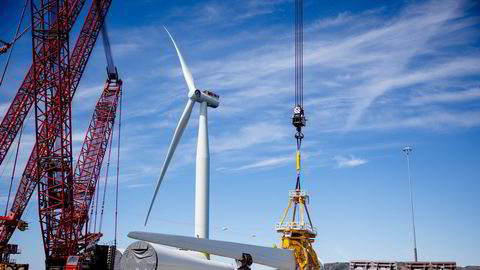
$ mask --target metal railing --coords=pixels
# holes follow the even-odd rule
[[[276,231],[283,231],[288,229],[293,230],[300,230],[307,231],[316,235],[317,233],[317,229],[309,224],[305,223],[291,222],[285,222],[283,223],[276,223],[275,226]]]

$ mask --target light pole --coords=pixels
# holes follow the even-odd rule
[[[408,176],[410,191],[411,210],[412,220],[413,233],[414,249],[414,257],[416,263],[418,261],[417,256],[416,237],[415,225],[414,208],[413,198],[412,185],[410,171],[410,164],[409,157],[410,153],[414,150],[411,147],[407,146],[403,148],[403,152],[406,154],[407,160]]]

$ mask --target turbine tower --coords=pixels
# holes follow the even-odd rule
[[[175,130],[164,162],[148,212],[145,222],[146,226],[154,202],[172,157],[190,117],[195,102],[200,103],[200,112],[197,142],[196,163],[196,177],[195,210],[195,237],[209,239],[209,161],[208,120],[207,107],[215,108],[219,106],[219,96],[210,91],[201,91],[196,88],[194,82],[193,77],[173,38],[166,28],[165,28],[176,50],[188,89],[188,98],[187,103]],[[204,254],[207,258],[209,254]]]

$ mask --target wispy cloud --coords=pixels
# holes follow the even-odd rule
[[[137,43],[131,42],[126,43],[116,44],[112,46],[112,54],[116,56],[117,57],[121,57],[126,54],[133,53],[137,52],[140,48],[141,46]]]
[[[152,185],[150,184],[144,183],[140,183],[138,184],[129,184],[125,185],[125,187],[130,189],[133,188],[140,188]]]
[[[478,69],[478,65],[468,59],[456,59],[439,64],[435,63],[433,67],[426,65],[426,69],[413,68],[412,64],[416,64],[417,57],[433,50],[429,46],[429,40],[441,34],[445,35],[450,31],[448,22],[460,16],[459,5],[456,1],[445,1],[441,3],[420,5],[413,9],[407,9],[401,17],[385,27],[366,32],[350,40],[354,52],[366,51],[367,55],[379,54],[380,58],[376,59],[376,63],[363,72],[366,76],[374,72],[376,76],[370,76],[354,89],[359,101],[354,104],[345,126],[347,130],[353,127],[360,119],[367,108],[379,97],[391,90],[410,85],[428,82],[443,76],[455,77],[469,72],[462,64]]]
[[[220,106],[209,111],[210,148],[217,171],[231,170],[242,171],[274,168],[293,161],[290,155],[293,132],[289,123],[294,85],[294,52],[291,25],[271,24],[267,27],[243,27],[233,36],[225,25],[248,23],[251,18],[281,7],[281,1],[241,3],[243,9],[232,16],[225,2],[207,1],[191,8],[204,12],[198,18],[184,19],[184,10],[163,21],[140,27],[116,30],[112,45],[119,50],[119,66],[129,64],[128,80],[124,80],[124,119],[128,119],[124,129],[127,134],[123,146],[133,150],[128,157],[132,175],[142,173],[152,179],[156,178],[174,129],[185,103],[185,85],[175,51],[162,26],[166,24],[177,42],[194,76],[198,89],[211,89],[220,95]],[[404,9],[394,14],[389,14],[383,7],[359,12],[346,12],[330,17],[307,21],[305,27],[305,108],[308,119],[308,141],[319,136],[349,132],[382,132],[401,128],[426,129],[432,132],[480,126],[479,108],[474,106],[464,107],[462,102],[477,101],[479,80],[474,76],[480,72],[480,55],[477,51],[463,49],[479,38],[472,28],[479,22],[466,16],[462,3],[444,2],[408,3]],[[198,109],[195,109],[167,174],[168,178],[194,166]],[[350,168],[368,163],[354,152],[341,149],[325,149],[323,163],[340,168]],[[92,88],[84,89],[79,102],[94,104],[99,89],[92,84]],[[152,168],[149,172],[134,170],[135,166]],[[191,27],[191,20],[201,20],[201,24]],[[145,183],[132,177],[132,185]],[[320,145],[312,145],[308,148],[318,152]],[[304,155],[305,162],[318,165],[318,161],[308,161]],[[182,16],[182,24],[172,23],[178,21],[178,16]],[[355,154],[334,156],[337,153]]]
[[[262,160],[259,160],[249,164],[236,168],[235,170],[258,169],[261,168],[265,169],[266,168],[271,168],[288,163],[294,160],[294,156],[293,158],[291,154],[290,156],[286,157],[282,157],[270,158]]]
[[[415,106],[434,103],[449,103],[470,101],[480,99],[480,87],[475,87],[464,90],[456,91],[443,91],[441,92],[437,91],[433,93],[429,94],[421,94],[417,96],[412,97],[409,103],[410,105]]]
[[[4,104],[0,104],[0,115],[2,115],[2,120],[3,118],[3,117],[7,111],[10,106],[10,104],[6,103],[2,103]]]
[[[173,18],[181,17],[185,22],[204,25],[214,24],[220,22],[225,26],[231,26],[251,18],[262,15],[269,14],[275,12],[276,8],[282,4],[290,1],[288,0],[247,0],[242,2],[232,1],[205,1],[200,4],[192,6],[187,6],[176,8],[171,11],[169,16]],[[185,14],[196,14],[193,16],[185,17]]]
[[[383,121],[367,120],[368,124],[355,127],[356,130],[361,131],[367,131],[390,130],[397,129],[401,127],[406,128],[428,129],[432,131],[440,131],[440,132],[452,130],[459,128],[471,128],[480,125],[480,112],[454,112],[438,111],[432,110],[431,112],[417,116],[406,116],[401,119],[389,117],[390,116],[383,117]]]
[[[211,138],[212,145],[211,149],[214,153],[235,150],[241,150],[261,144],[277,141],[284,138],[288,135],[288,131],[284,125],[279,125],[268,123],[256,123],[244,126],[233,132],[235,133],[229,132],[225,133],[218,137]]]
[[[215,163],[214,167],[241,171],[273,168],[292,161],[292,157],[286,152],[292,150],[293,134],[290,122],[294,81],[294,61],[293,34],[291,24],[285,25],[274,23],[267,27],[247,26],[251,19],[281,9],[283,1],[249,1],[238,4],[240,9],[229,7],[227,2],[207,1],[191,8],[201,11],[198,18],[184,18],[184,11],[148,25],[123,29],[112,29],[112,45],[120,74],[124,74],[124,108],[123,149],[131,149],[128,155],[122,155],[127,161],[128,178],[132,185],[145,184],[136,175],[148,175],[149,180],[156,178],[174,129],[185,103],[185,85],[175,51],[162,26],[166,23],[176,40],[194,76],[198,89],[211,89],[221,96],[219,108],[209,111],[210,150]],[[381,8],[358,12],[344,12],[331,17],[305,21],[305,104],[308,120],[308,141],[326,133],[338,134],[346,132],[376,132],[404,128],[427,129],[431,132],[480,126],[478,106],[461,106],[466,102],[478,100],[478,79],[480,55],[477,51],[468,49],[479,36],[472,28],[480,21],[466,16],[462,3],[445,2],[409,3],[402,11],[392,14]],[[195,109],[167,174],[169,178],[182,168],[194,166],[198,109]],[[104,84],[88,83],[77,91],[73,107],[90,117]],[[354,156],[340,155],[336,159],[326,158],[329,166],[334,162],[338,167],[347,168],[365,164],[367,160]],[[83,127],[75,124],[74,141],[81,145],[89,120],[83,119]],[[336,149],[323,155],[330,157],[338,153],[358,153]],[[203,20],[202,24],[191,27],[191,20]],[[135,167],[152,168],[146,172]],[[182,24],[177,24],[178,16],[182,16]],[[231,27],[235,24],[245,24],[245,27]],[[238,29],[234,36],[231,29]]]
[[[368,161],[365,159],[359,158],[352,155],[348,156],[348,157],[340,155],[333,157],[337,164],[336,165],[337,168],[351,168],[355,167],[360,166],[367,163]]]
[[[380,126],[384,119],[378,118],[376,123],[366,123],[372,119],[368,114],[386,110],[389,117],[400,119],[405,117],[400,108],[409,105],[405,101],[405,96],[420,89],[435,88],[439,85],[464,88],[466,82],[475,85],[475,80],[470,77],[480,72],[480,55],[474,51],[456,51],[452,49],[475,40],[479,36],[470,28],[478,24],[478,20],[465,16],[465,1],[446,1],[438,2],[412,3],[395,15],[387,15],[382,7],[357,13],[345,12],[330,18],[320,18],[316,21],[306,24],[305,65],[306,107],[310,121],[321,123],[321,131],[352,131],[361,130],[363,125]],[[216,117],[228,118],[241,117],[253,111],[262,111],[261,117],[265,119],[272,116],[285,114],[284,103],[288,102],[293,84],[293,55],[292,32],[285,32],[285,26],[266,28],[257,28],[234,35],[218,30],[214,36],[190,35],[188,39],[175,28],[170,28],[185,55],[199,87],[209,87],[221,95],[221,106],[215,110]],[[143,32],[139,30],[130,31],[135,40],[140,39],[144,32],[153,33],[140,44],[164,44],[165,51],[163,63],[149,72],[157,77],[175,78],[175,88],[184,89],[184,82],[180,75],[178,61],[173,50],[160,25],[146,27]],[[264,5],[252,0],[250,8],[278,8],[283,1],[269,1]],[[225,4],[209,1],[194,8],[217,10]],[[457,113],[451,108],[439,108],[448,114]],[[158,89],[169,89],[173,88],[161,82]],[[238,45],[256,43],[238,50]],[[389,99],[389,108],[382,103],[385,98]],[[352,31],[350,25],[362,26]],[[441,102],[438,98],[430,103],[435,104]],[[468,81],[458,80],[470,76]],[[171,98],[161,98],[162,102]],[[149,109],[152,115],[156,110]]]

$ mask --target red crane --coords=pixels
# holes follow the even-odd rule
[[[87,234],[88,210],[97,181],[115,117],[116,107],[122,83],[115,74],[110,73],[104,90],[96,108],[76,169],[75,177],[73,173],[71,145],[71,102],[110,6],[112,0],[96,0],[92,5],[86,18],[72,54],[68,54],[68,34],[85,1],[81,0],[62,1],[56,0],[40,0],[38,6],[31,2],[32,14],[33,65],[5,117],[0,128],[0,162],[2,161],[34,101],[35,107],[37,143],[33,150],[21,179],[10,213],[7,217],[0,217],[0,247],[5,254],[13,246],[7,244],[16,227],[24,230],[25,224],[20,219],[38,182],[39,211],[47,265],[64,264],[67,256],[77,254],[90,243],[98,240],[101,234]]]
[[[100,174],[101,168],[111,134],[114,125],[118,102],[121,91],[122,81],[115,78],[109,78],[106,83],[104,90],[97,104],[88,129],[78,160],[75,169],[74,184],[73,188],[74,192],[73,196],[74,202],[76,226],[76,231],[81,234],[83,226],[85,227],[88,220],[88,211],[90,207]],[[90,234],[90,242],[101,236],[101,233],[95,234]]]
[[[34,93],[33,82],[37,79],[33,77],[33,63],[26,76],[9,108],[4,117],[0,125],[0,164],[2,163],[25,119],[31,107],[34,103]],[[64,2],[69,4],[69,17],[72,24],[68,24],[69,32],[78,17],[85,2],[85,0],[69,0]],[[54,50],[63,44],[57,44],[56,40],[46,45],[50,46],[52,47],[41,48],[42,51]]]
[[[36,186],[36,182],[34,176],[36,168],[36,145],[33,150],[20,181],[15,198],[10,211],[6,217],[0,217],[0,252],[4,261],[8,261],[9,257],[9,253],[12,249],[16,251],[16,247],[7,245],[10,238],[17,227],[21,230],[27,229],[27,224],[20,219],[25,209]],[[33,84],[35,80],[33,72],[33,63],[26,76],[3,119],[0,125],[0,165],[3,160],[15,138],[34,102],[35,96]],[[72,25],[76,20],[86,0],[68,0],[68,4],[71,8],[68,10],[72,24],[69,24],[70,30]],[[42,51],[46,51],[53,50],[63,45],[54,41],[47,45],[51,47],[41,48]]]
[[[38,184],[40,226],[42,231],[48,269],[50,260],[65,257],[76,252],[76,241],[73,229],[73,206],[71,202],[73,182],[71,108],[72,89],[69,50],[69,3],[65,2],[62,7],[59,0],[41,0],[37,5],[31,0],[33,59],[33,70],[34,78],[33,85],[35,93],[36,159],[35,178]],[[53,41],[63,45],[50,50],[46,50]]]

